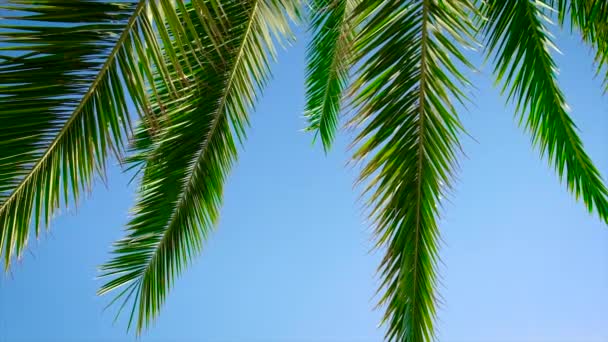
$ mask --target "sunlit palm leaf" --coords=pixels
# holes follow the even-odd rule
[[[338,124],[342,95],[348,81],[348,74],[351,62],[353,32],[354,28],[350,21],[352,12],[359,0],[314,0],[310,3],[311,20],[310,24],[313,34],[311,41],[308,47],[308,60],[306,86],[307,98],[305,115],[309,123],[308,130],[320,135],[325,151],[329,149],[334,138]]]
[[[89,0],[10,0],[0,4],[0,71],[0,252],[8,269],[13,256],[23,254],[32,225],[37,235],[58,208],[77,201],[80,193],[91,185],[95,172],[103,174],[109,153],[121,154],[130,128],[129,101],[133,102],[142,120],[132,137],[128,165],[141,170],[137,202],[124,239],[115,243],[114,258],[101,267],[102,276],[110,278],[98,293],[119,290],[114,301],[122,300],[119,312],[132,301],[131,316],[139,333],[156,318],[176,277],[199,251],[217,221],[224,183],[237,154],[237,141],[244,139],[249,113],[268,78],[274,43],[289,35],[288,16],[297,17],[299,0],[151,0],[110,2]],[[482,33],[488,34],[488,51],[496,53],[496,73],[517,105],[536,145],[547,155],[572,192],[608,223],[608,191],[582,146],[556,81],[555,66],[549,51],[553,45],[543,22],[554,4],[562,21],[567,17],[596,51],[600,70],[608,64],[608,6],[604,0],[410,0],[310,0],[312,40],[308,50],[307,97],[306,114],[310,129],[320,135],[325,151],[331,146],[338,125],[341,102],[352,65],[360,66],[350,92],[354,114],[350,123],[357,131],[353,159],[364,164],[360,177],[376,229],[378,247],[387,250],[379,269],[387,340],[419,341],[433,339],[437,300],[436,273],[440,200],[450,183],[459,150],[458,135],[463,130],[452,103],[465,101],[466,80],[459,67],[471,67],[460,50],[473,42],[472,3],[481,4],[485,18]]]
[[[386,339],[400,341],[421,341],[432,339],[437,298],[436,287],[436,268],[439,232],[437,223],[441,197],[445,189],[449,187],[456,156],[459,150],[458,135],[462,127],[451,101],[466,99],[461,89],[469,83],[455,65],[455,61],[470,66],[460,50],[471,43],[473,28],[469,15],[472,9],[470,2],[457,0],[445,1],[435,0],[413,1],[388,0],[384,1],[363,0],[355,12],[363,27],[354,44],[358,59],[363,65],[354,86],[356,96],[353,102],[357,112],[351,123],[361,130],[355,141],[356,150],[353,159],[366,162],[359,179],[368,183],[365,192],[368,196],[372,219],[376,225],[377,245],[387,249],[380,267],[383,294],[379,304],[386,307],[384,321],[387,325]]]
[[[180,77],[194,64],[178,58],[185,50],[203,47],[192,27],[178,21],[177,13],[185,4],[180,0],[166,0],[123,2],[42,0],[38,1],[11,0],[0,8],[6,16],[0,25],[0,49],[4,54],[0,63],[0,206],[0,252],[8,269],[12,255],[21,255],[26,245],[33,220],[37,235],[43,222],[47,226],[52,215],[62,202],[67,206],[70,200],[77,201],[82,190],[90,187],[95,170],[102,174],[109,151],[120,153],[129,127],[130,116],[127,112],[127,103],[132,100],[142,117],[150,114],[149,91],[157,94],[155,80],[170,90],[173,97],[177,96],[185,80],[168,71],[170,64]],[[213,12],[200,1],[195,1],[200,23],[207,25],[204,17]],[[183,39],[188,33],[192,39]]]
[[[549,159],[553,163],[560,178],[565,178],[568,188],[577,198],[581,197],[589,211],[595,210],[603,221],[608,222],[608,191],[602,181],[600,174],[585,151],[575,125],[567,112],[568,108],[556,79],[556,67],[549,51],[555,48],[545,25],[550,8],[548,3],[534,0],[500,1],[487,1],[483,10],[486,18],[484,30],[487,34],[488,44],[488,53],[495,55],[495,72],[498,80],[504,81],[504,90],[508,90],[509,98],[513,99],[522,113],[522,121],[525,120],[525,127],[531,132],[533,141]]]
[[[246,1],[223,1],[222,16],[212,19],[218,27],[225,27],[227,34],[222,37],[223,44],[216,49],[208,49],[205,53],[210,62],[201,64],[186,75],[191,85],[184,90],[187,95],[175,101],[163,104],[165,113],[159,121],[160,132],[152,139],[140,133],[141,142],[137,144],[145,151],[133,160],[144,164],[138,202],[128,226],[128,236],[115,244],[115,258],[101,267],[104,276],[113,278],[99,290],[100,295],[121,287],[118,297],[125,303],[134,298],[131,319],[137,314],[136,327],[138,332],[147,327],[157,315],[176,277],[200,249],[217,220],[222,196],[224,181],[236,157],[235,138],[242,139],[248,122],[247,113],[254,105],[258,92],[268,79],[270,57],[274,55],[273,40],[282,38],[289,33],[288,16],[295,15],[294,1],[250,0]],[[187,59],[193,61],[199,52],[187,54]],[[197,31],[205,32],[204,26],[194,26]],[[164,90],[161,90],[161,98],[165,97]]]

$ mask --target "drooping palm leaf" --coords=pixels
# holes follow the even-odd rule
[[[608,90],[608,2],[604,0],[558,0],[557,7],[558,9],[560,22],[563,24],[566,18],[570,18],[571,27],[578,29],[584,41],[595,49],[595,59],[598,66],[598,73],[604,73],[605,90]]]
[[[45,0],[37,1],[11,0],[0,8],[6,15],[0,26],[0,49],[3,54],[0,64],[0,186],[0,251],[7,269],[13,255],[19,256],[26,246],[32,221],[37,235],[43,222],[47,226],[52,215],[62,204],[78,200],[80,192],[90,186],[96,169],[102,174],[109,151],[120,153],[131,123],[126,104],[132,100],[142,117],[148,115],[151,109],[148,91],[156,93],[154,80],[171,90],[172,98],[183,96],[179,89],[184,83],[183,77],[176,77],[168,71],[170,65],[182,76],[193,64],[179,58],[185,50],[203,46],[191,26],[181,24],[176,15],[184,5],[183,0],[162,0],[131,2],[109,2],[89,0]],[[200,1],[194,1],[200,23],[207,25],[205,17],[214,11]],[[217,35],[218,29],[211,27],[207,30]],[[184,40],[188,33],[192,39]]]
[[[350,123],[360,130],[355,140],[356,149],[354,159],[366,162],[359,179],[368,183],[365,192],[368,196],[372,219],[376,227],[377,245],[387,249],[379,269],[382,278],[382,296],[379,304],[386,307],[384,321],[387,325],[386,340],[405,341],[417,341],[430,340],[434,335],[433,324],[436,311],[436,268],[438,245],[438,222],[440,199],[445,189],[449,187],[456,156],[459,150],[458,135],[461,125],[452,103],[466,98],[461,89],[468,84],[455,63],[470,66],[460,49],[471,44],[473,28],[469,15],[472,10],[471,4],[465,0],[382,1],[363,0],[354,12],[362,26],[360,34],[356,38],[355,49],[358,59],[363,65],[354,84],[356,114]]]
[[[90,2],[43,1],[33,4],[29,1],[12,1],[1,9],[8,14],[0,23],[0,49],[8,55],[0,63],[0,252],[4,257],[4,265],[8,269],[12,255],[21,255],[27,243],[31,218],[35,217],[35,230],[38,235],[41,218],[47,225],[54,210],[60,206],[61,196],[66,203],[70,196],[78,199],[79,192],[90,184],[94,169],[102,169],[109,149],[120,147],[128,119],[124,105],[125,101],[118,71],[106,63],[136,7],[134,3],[102,4]]]
[[[353,32],[354,28],[350,21],[353,8],[358,4],[359,0],[312,0],[310,4],[310,27],[313,32],[313,36],[308,47],[308,59],[306,85],[307,99],[305,115],[309,123],[307,130],[315,132],[315,136],[320,135],[323,146],[326,151],[330,148],[338,125],[342,96],[348,81],[348,74],[351,62]]]
[[[545,24],[548,20],[549,2],[534,0],[500,1],[487,1],[482,10],[486,19],[483,29],[487,34],[488,44],[488,53],[495,56],[495,73],[498,80],[504,82],[504,90],[508,90],[509,98],[513,100],[522,114],[522,120],[532,136],[533,143],[539,147],[543,154],[546,153],[553,164],[560,178],[565,178],[568,188],[577,198],[581,197],[589,211],[595,210],[603,221],[608,222],[608,191],[602,181],[600,174],[585,151],[575,125],[569,115],[564,96],[559,87],[556,78],[556,66],[549,51],[555,48]]]
[[[159,122],[160,132],[152,139],[141,134],[140,148],[144,148],[144,153],[135,158],[135,162],[144,162],[138,202],[128,225],[128,236],[115,244],[115,257],[101,268],[104,277],[112,277],[98,292],[102,294],[123,287],[117,298],[123,299],[123,307],[130,299],[134,299],[131,319],[137,313],[136,328],[138,332],[147,327],[157,315],[176,277],[200,249],[217,220],[225,179],[236,157],[235,136],[241,139],[248,122],[247,112],[253,107],[260,88],[265,84],[269,74],[269,60],[274,54],[273,39],[283,39],[289,31],[288,16],[296,13],[295,1],[287,0],[222,1],[222,16],[212,18],[216,25],[225,27],[227,34],[222,37],[224,43],[216,49],[205,51],[209,62],[198,66],[187,77],[192,85],[184,90],[190,95],[164,105],[165,114]],[[193,60],[198,57],[196,52],[187,55],[187,59]],[[166,96],[161,89],[161,98]],[[201,26],[194,29],[204,30]]]

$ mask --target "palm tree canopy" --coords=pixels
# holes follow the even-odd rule
[[[0,252],[6,269],[22,254],[32,233],[38,236],[58,209],[77,202],[97,176],[104,178],[106,162],[113,156],[138,173],[137,199],[124,237],[113,245],[113,258],[99,268],[105,281],[98,294],[115,292],[120,311],[131,302],[130,321],[140,333],[158,316],[170,288],[179,274],[201,249],[218,220],[225,180],[247,135],[248,117],[270,76],[276,45],[288,45],[292,28],[306,13],[312,38],[307,47],[305,129],[319,136],[325,151],[329,150],[345,111],[349,117],[343,122],[355,132],[352,160],[362,165],[359,181],[375,231],[377,246],[386,250],[378,270],[382,280],[379,305],[385,309],[386,340],[421,341],[433,339],[438,298],[437,271],[441,199],[450,188],[461,154],[460,138],[465,131],[455,105],[468,103],[466,71],[475,69],[464,50],[481,50],[493,64],[494,76],[507,100],[515,104],[521,126],[531,135],[533,144],[548,160],[571,193],[608,225],[608,188],[585,150],[557,80],[557,66],[553,59],[552,20],[576,33],[594,51],[598,74],[608,81],[608,4],[602,0],[411,0],[309,0],[157,0],[125,1],[87,0],[9,0],[0,6],[0,125]]]

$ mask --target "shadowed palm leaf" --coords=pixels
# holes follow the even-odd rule
[[[0,184],[0,251],[4,256],[4,264],[8,269],[13,255],[21,255],[27,243],[32,215],[37,236],[42,221],[48,225],[51,215],[60,205],[62,196],[66,204],[70,197],[78,198],[81,190],[91,184],[91,178],[95,169],[103,169],[107,153],[112,148],[119,149],[128,124],[123,87],[115,60],[108,62],[108,56],[117,54],[114,48],[124,37],[120,35],[130,22],[129,18],[136,8],[134,3],[100,4],[86,1],[75,3],[60,1],[42,1],[35,5],[20,1],[12,1],[4,10],[20,10],[16,23],[9,17],[2,19],[0,26],[1,51],[6,54],[0,62]]]

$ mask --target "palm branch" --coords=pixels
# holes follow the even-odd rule
[[[556,48],[551,39],[546,27],[552,9],[549,3],[527,1],[517,1],[513,4],[501,1],[488,1],[482,9],[486,19],[483,29],[487,35],[488,45],[488,52],[495,55],[495,73],[498,81],[504,81],[503,91],[508,89],[508,98],[513,99],[522,115],[520,121],[525,121],[525,128],[530,131],[534,145],[538,146],[553,164],[560,178],[564,178],[569,189],[577,198],[581,197],[590,212],[595,210],[603,221],[608,223],[608,192],[598,171],[585,151],[575,125],[569,115],[564,96],[559,87],[556,78],[556,66],[549,51]]]
[[[327,151],[330,147],[336,132],[343,93],[347,85],[351,63],[352,42],[354,30],[351,20],[352,12],[359,0],[312,0],[310,4],[310,25],[313,35],[308,49],[307,82],[307,99],[305,115],[309,124],[306,129],[320,135],[324,149]]]
[[[57,1],[42,1],[35,5],[20,1],[12,1],[2,7],[4,11],[22,11],[17,16],[3,18],[0,26],[1,50],[5,54],[0,64],[0,241],[0,252],[4,257],[4,265],[8,269],[13,255],[21,255],[29,238],[32,216],[37,236],[42,222],[47,225],[53,213],[63,202],[67,205],[68,200],[78,198],[82,189],[88,187],[95,169],[102,171],[109,151],[119,151],[129,123],[124,92],[117,60],[120,50],[115,48],[128,38],[122,34],[125,27],[134,24],[130,19],[132,12],[142,10],[133,3],[99,4],[87,1],[72,3]]]
[[[115,257],[101,267],[103,277],[112,277],[99,291],[101,295],[123,286],[118,298],[123,298],[123,306],[135,295],[131,319],[137,313],[136,329],[139,333],[156,317],[175,278],[199,250],[217,221],[226,176],[236,158],[236,141],[243,139],[248,120],[247,113],[254,105],[258,92],[268,80],[270,59],[274,54],[274,39],[283,37],[289,30],[287,13],[295,14],[295,9],[289,1],[281,2],[261,0],[226,2],[222,5],[222,15],[213,18],[218,27],[224,26],[227,33],[222,38],[225,42],[217,49],[206,51],[208,61],[186,75],[192,85],[183,90],[189,95],[178,100],[163,102],[164,113],[159,120],[160,131],[153,137],[147,136],[144,129],[140,129],[140,142],[135,144],[138,149],[134,162],[144,161],[138,202],[133,211],[133,217],[127,225],[127,237],[117,242],[114,248]],[[184,58],[194,64],[198,52],[194,51]],[[160,99],[168,97],[167,89],[160,89]],[[189,9],[190,18],[196,14]]]
[[[608,2],[601,0],[558,0],[557,7],[559,14],[560,23],[563,25],[566,19],[570,19],[571,28],[575,28],[581,33],[581,38],[595,50],[595,59],[598,67],[597,74],[604,73],[604,80],[605,90],[608,90]]]
[[[365,163],[360,176],[360,182],[367,181],[364,192],[369,197],[370,215],[376,229],[377,245],[387,250],[378,270],[383,278],[381,288],[383,292],[379,304],[386,306],[384,321],[387,325],[386,340],[420,341],[432,339],[434,335],[433,323],[436,312],[436,264],[438,256],[438,214],[440,197],[450,185],[454,166],[459,149],[458,134],[462,128],[452,103],[453,98],[463,102],[466,98],[460,87],[469,83],[456,66],[454,59],[469,67],[469,63],[458,48],[473,43],[473,24],[469,17],[472,6],[467,0],[439,2],[430,0],[407,3],[395,0],[381,1],[363,0],[354,11],[362,28],[355,40],[355,52],[362,65],[353,86],[355,114],[350,123],[358,132],[354,142],[354,159]]]

